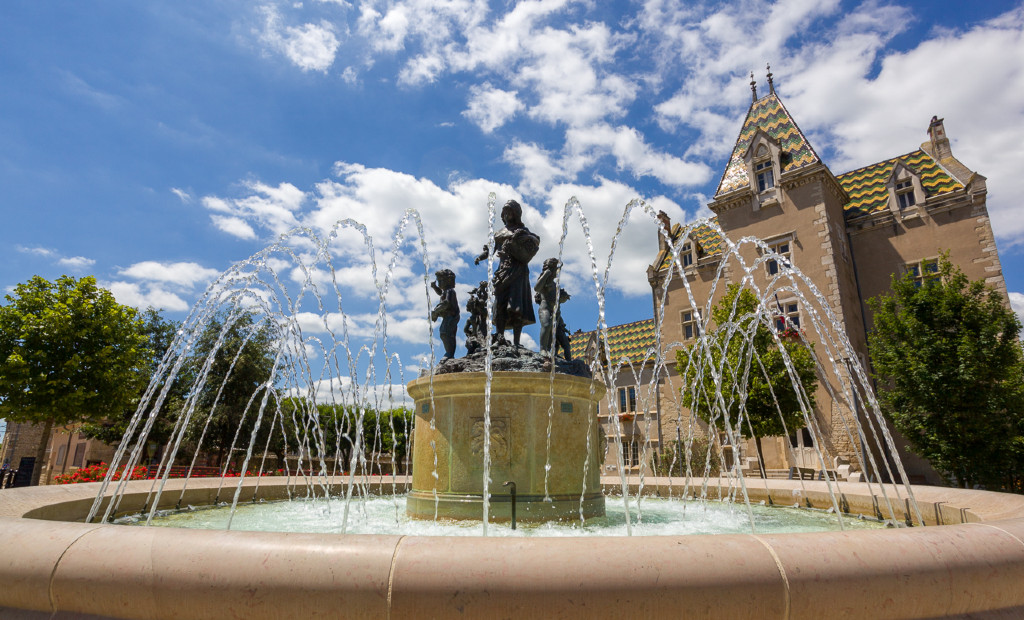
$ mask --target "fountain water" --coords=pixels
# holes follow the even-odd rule
[[[458,360],[436,360],[433,334],[422,334],[430,350],[429,369],[408,385],[415,407],[415,439],[409,438],[408,417],[381,414],[399,408],[405,361],[389,350],[389,299],[397,268],[406,266],[406,230],[414,227],[426,309],[430,308],[429,283],[432,267],[421,222],[413,209],[403,216],[384,270],[377,268],[375,243],[362,224],[349,220],[339,222],[324,238],[309,229],[295,231],[247,260],[238,263],[214,282],[181,327],[111,463],[110,471],[139,466],[148,439],[177,383],[186,375],[192,382],[183,388],[147,502],[147,522],[153,518],[172,473],[185,464],[192,474],[201,455],[223,454],[216,464],[224,477],[234,468],[241,474],[223,489],[234,510],[247,477],[276,471],[305,480],[304,496],[325,497],[338,490],[326,481],[329,476],[345,475],[341,491],[346,499],[364,497],[367,474],[401,471],[404,446],[412,445],[414,477],[407,510],[418,518],[475,518],[487,522],[509,517],[508,495],[495,492],[506,479],[518,482],[525,519],[583,519],[603,514],[604,499],[598,481],[603,449],[595,416],[607,388],[631,361],[613,359],[605,346],[587,367],[568,366],[553,355],[532,354],[547,366],[524,372],[506,372],[529,365],[516,351],[490,341],[480,354],[483,372],[448,372]],[[708,375],[716,395],[703,429],[679,399],[674,399],[674,424],[692,441],[696,432],[740,446],[743,427],[751,422],[744,404],[749,377],[761,362],[750,343],[757,325],[773,325],[773,300],[781,291],[798,297],[808,319],[805,339],[814,334],[818,376],[831,401],[840,404],[840,423],[850,444],[858,447],[857,462],[871,471],[866,480],[898,479],[885,460],[879,470],[876,455],[894,451],[864,375],[843,330],[813,283],[796,269],[783,269],[764,286],[755,279],[766,261],[780,258],[756,238],[733,242],[717,231],[726,242],[710,296],[724,279],[726,265],[739,265],[729,277],[755,293],[758,305],[741,317],[735,309],[718,328],[743,348],[739,361],[716,360],[715,343],[707,334],[712,301],[695,300],[686,280],[682,281],[695,306],[705,302],[703,334],[687,360],[696,390]],[[577,217],[586,240],[598,309],[597,332],[605,333],[605,294],[618,241],[633,212],[655,215],[639,200],[627,205],[615,233],[604,269],[600,274],[585,212],[573,199],[565,206],[557,259],[562,260],[572,215]],[[352,285],[338,278],[337,245],[354,237],[365,247],[370,287],[378,291],[372,332],[362,327],[368,313],[350,310],[363,301],[346,296]],[[277,345],[261,352],[264,372],[250,395],[227,403],[237,365],[249,343],[262,340]],[[884,506],[875,513],[895,522],[923,520],[907,487],[879,488]],[[822,436],[812,399],[800,383],[778,330],[769,329],[793,380],[804,425]],[[126,482],[106,479],[88,518],[107,522],[117,513]],[[639,364],[654,369],[647,374],[652,391],[670,372],[670,352],[682,343],[653,347]],[[642,518],[642,497],[647,472],[641,468],[638,495],[631,494],[625,473],[620,473],[620,487],[627,524]],[[243,405],[229,445],[204,445],[228,409]],[[726,494],[750,504],[749,484],[735,462]],[[691,495],[690,480],[700,479],[699,497],[707,498],[706,474],[684,477],[679,495]],[[833,480],[826,481],[832,506],[841,528],[843,508]],[[489,248],[496,248],[494,195],[489,202]],[[488,321],[495,322],[493,283],[489,284]],[[745,247],[756,246],[760,257],[747,265]],[[815,441],[822,470],[828,469],[821,441]],[[621,438],[618,418],[612,415],[610,432]],[[494,282],[494,256],[487,264],[488,282]],[[341,517],[344,529],[351,503],[345,502]],[[673,285],[671,274],[662,284],[662,293]],[[648,432],[643,463],[652,449]],[[687,461],[687,473],[702,469]],[[596,380],[571,375],[597,374]],[[221,377],[210,370],[228,368]],[[100,509],[112,488],[112,500]],[[720,389],[727,382],[738,389]]]
[[[684,609],[705,615],[804,617],[827,609],[835,616],[925,617],[991,610],[1023,609],[1017,585],[1024,575],[1024,503],[1012,496],[876,482],[906,477],[877,456],[894,451],[865,377],[830,308],[811,282],[793,268],[758,288],[763,262],[781,258],[757,239],[725,240],[724,256],[737,267],[728,278],[756,291],[757,306],[717,325],[741,343],[753,338],[752,325],[772,324],[772,291],[787,290],[805,303],[807,339],[813,339],[817,373],[841,433],[847,435],[864,473],[863,482],[746,479],[736,458],[724,476],[708,477],[707,462],[691,462],[688,441],[702,433],[738,446],[748,417],[744,385],[758,367],[755,349],[745,347],[748,370],[716,363],[713,338],[701,339],[689,358],[700,383],[707,374],[718,389],[706,429],[687,413],[682,395],[663,405],[686,444],[682,476],[664,478],[643,469],[627,478],[619,460],[616,507],[628,536],[645,518],[645,496],[741,501],[753,532],[758,503],[830,508],[842,529],[842,512],[882,517],[894,524],[987,521],[986,525],[890,531],[710,537],[607,538],[601,542],[551,541],[425,537],[186,532],[177,529],[120,527],[105,524],[118,514],[139,514],[147,524],[163,509],[225,503],[228,529],[240,503],[302,498],[332,512],[336,532],[347,533],[375,496],[399,497],[407,486],[401,472],[410,434],[401,413],[404,361],[389,346],[389,297],[397,271],[407,269],[406,230],[415,227],[427,315],[432,266],[418,215],[410,209],[403,217],[385,268],[378,269],[373,239],[357,221],[341,221],[325,236],[298,230],[221,275],[189,314],[133,418],[109,471],[141,463],[147,441],[176,392],[175,377],[191,378],[174,405],[166,445],[151,481],[106,480],[87,487],[7,491],[0,516],[8,535],[0,545],[0,575],[11,587],[0,593],[0,609],[62,610],[115,617],[331,615],[339,605],[365,616],[542,613],[589,616],[606,613],[675,617]],[[536,375],[534,427],[546,429],[533,444],[533,488],[540,499],[565,500],[559,486],[564,475],[579,481],[573,511],[585,532],[601,444],[593,415],[579,422],[583,463],[563,463],[557,422],[561,409],[561,376],[554,364]],[[435,414],[457,376],[428,372],[411,383],[419,427],[430,431],[414,441],[420,516],[442,506],[447,455],[439,438],[447,429]],[[233,390],[231,379],[247,365],[246,343],[272,342],[264,376],[239,401],[239,425],[223,444],[218,477],[174,479],[180,467],[194,474],[212,448],[219,411]],[[624,370],[655,385],[670,374],[669,352],[681,342],[650,349],[642,362],[614,358],[604,345],[588,367],[598,381],[587,381],[573,408],[606,399],[602,392]],[[481,389],[479,507],[483,534],[492,518],[493,427],[502,377],[494,347],[487,346]],[[565,207],[559,258],[574,214],[586,239],[597,306],[596,333],[606,337],[605,294],[617,242],[631,214],[655,215],[639,200],[625,209],[601,275],[583,210],[573,199]],[[366,250],[369,290],[377,290],[375,314],[342,284],[354,271],[336,265],[337,241],[354,239]],[[827,445],[808,397],[793,378],[804,423]],[[436,367],[434,340],[424,325],[430,368]],[[386,499],[386,513],[398,519],[402,499]],[[36,522],[6,516],[87,521],[83,524]],[[489,244],[494,247],[494,201],[491,197]],[[610,416],[611,435],[621,437],[618,417]],[[715,287],[727,277],[723,267],[715,276]],[[743,259],[756,246],[759,259]]]
[[[484,523],[509,518],[508,494],[497,491],[507,479],[518,483],[526,519],[587,519],[604,513],[604,497],[598,484],[603,450],[596,413],[607,390],[628,367],[638,385],[645,376],[651,395],[670,374],[677,342],[651,348],[643,360],[613,359],[607,345],[585,364],[568,365],[552,353],[525,355],[491,340],[477,355],[479,369],[458,360],[436,360],[433,333],[422,334],[429,348],[428,369],[408,385],[415,409],[415,438],[409,437],[410,414],[391,415],[407,402],[401,392],[406,361],[389,349],[389,300],[397,269],[408,269],[407,230],[415,229],[417,263],[422,269],[424,314],[429,314],[432,266],[418,213],[410,209],[402,218],[384,269],[377,267],[375,242],[362,224],[341,220],[324,237],[308,229],[296,230],[250,258],[235,265],[213,283],[185,321],[131,421],[87,520],[108,521],[122,510],[119,502],[128,482],[112,480],[114,470],[139,466],[148,439],[175,388],[180,396],[168,424],[171,428],[145,504],[147,523],[154,517],[173,472],[194,473],[200,457],[218,453],[223,495],[234,511],[246,480],[273,471],[304,480],[303,497],[327,497],[340,491],[347,501],[340,516],[344,532],[353,499],[367,495],[366,475],[404,470],[406,446],[412,446],[414,469],[407,511],[418,518],[476,518]],[[757,238],[730,240],[718,229],[725,247],[707,300],[697,300],[686,278],[680,279],[693,307],[704,306],[701,336],[684,361],[693,392],[710,383],[712,395],[703,425],[688,410],[686,396],[669,398],[660,417],[673,422],[687,449],[698,434],[738,447],[752,418],[745,403],[751,376],[765,371],[761,356],[750,344],[760,329],[770,334],[791,378],[803,424],[813,433],[821,471],[829,469],[820,419],[776,328],[774,302],[780,292],[799,298],[806,320],[801,345],[814,348],[817,377],[834,409],[833,432],[842,431],[867,481],[907,479],[897,459],[895,471],[876,455],[896,452],[864,375],[843,329],[812,281],[793,267],[781,270],[765,284],[755,277],[767,261],[781,258]],[[574,198],[565,207],[557,257],[561,262],[573,215],[585,237],[597,306],[597,333],[606,334],[605,297],[617,244],[631,216],[655,216],[648,205],[636,200],[625,207],[601,274],[584,210]],[[730,265],[729,279],[754,292],[757,306],[739,311],[736,303],[717,329],[741,350],[731,361],[715,352],[723,343],[710,337],[711,302]],[[377,291],[375,314],[352,296],[351,267],[336,264],[340,246],[355,239],[365,250],[368,280],[362,289]],[[881,505],[872,515],[896,522],[923,521],[908,485],[878,487]],[[640,519],[653,433],[647,432],[636,494],[619,462],[619,484],[627,526]],[[246,347],[257,341],[275,345],[258,351],[263,372],[250,395],[228,402],[239,363],[253,356]],[[677,495],[708,498],[707,462],[697,465],[687,459]],[[494,326],[495,198],[489,200],[488,321]],[[725,497],[750,504],[750,488],[736,458],[727,478]],[[209,438],[231,408],[236,409],[234,435],[214,446]],[[678,252],[660,288],[658,315],[664,315],[665,293],[683,271]],[[835,480],[825,481],[839,528],[843,528],[843,502]],[[611,415],[609,433],[621,441],[620,419]],[[700,221],[685,232],[711,225]],[[748,261],[751,246],[759,257]],[[610,397],[605,411],[615,410]],[[341,484],[326,481],[341,475]]]

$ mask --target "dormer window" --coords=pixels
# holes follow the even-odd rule
[[[693,263],[693,250],[692,243],[687,242],[682,245],[681,252],[681,264],[684,269],[691,266]]]
[[[754,169],[759,194],[774,187],[775,183],[773,167],[769,150],[765,145],[761,145],[757,150],[756,158],[754,164]]]
[[[914,186],[911,179],[897,181],[895,188],[897,203],[901,210],[912,206],[916,204],[914,192]]]
[[[886,183],[889,199],[889,208],[893,214],[900,218],[913,218],[919,215],[916,206],[925,204],[926,196],[918,174],[901,161],[897,161],[889,178]]]
[[[744,152],[743,157],[749,190],[753,195],[752,208],[756,211],[763,208],[780,206],[782,197],[778,184],[781,171],[780,163],[782,154],[778,142],[769,135],[759,128],[752,137],[750,144]]]

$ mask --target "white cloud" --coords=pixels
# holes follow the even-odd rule
[[[471,87],[471,94],[468,108],[462,114],[468,118],[480,127],[485,133],[489,133],[504,124],[518,112],[524,108],[524,104],[516,98],[517,92],[502,90],[494,87],[488,82],[481,85],[475,85]]]
[[[248,194],[240,198],[226,198],[207,196],[202,199],[203,206],[212,211],[211,220],[217,228],[231,235],[244,239],[253,239],[257,237],[253,223],[275,235],[279,235],[299,225],[299,221],[295,215],[301,208],[306,197],[305,193],[290,183],[282,183],[276,186],[250,181],[242,185]]]
[[[74,257],[67,257],[61,258],[57,261],[59,265],[66,267],[75,271],[82,271],[94,265],[96,260],[81,256],[76,256]]]
[[[175,194],[183,203],[187,204],[192,201],[192,196],[187,192],[179,188],[171,188],[171,192]]]
[[[78,98],[104,110],[112,112],[123,106],[126,102],[122,97],[102,90],[88,83],[78,76],[66,71],[61,71],[64,87]]]
[[[606,125],[597,125],[584,129],[573,129],[568,132],[567,141],[572,157],[576,159],[574,166],[581,169],[590,165],[594,159],[605,153],[612,154],[618,167],[630,171],[635,177],[652,176],[667,185],[682,186],[702,185],[710,179],[712,174],[710,167],[703,163],[691,163],[671,155],[659,152],[649,145],[637,130],[626,127],[613,127]]]
[[[243,239],[255,239],[257,236],[255,230],[241,218],[217,215],[211,215],[211,220],[218,229],[231,235]]]
[[[541,229],[543,258],[556,256],[559,240],[562,234],[564,209],[571,196],[578,199],[588,223],[598,271],[597,276],[599,281],[603,280],[614,236],[628,204],[639,195],[630,186],[600,178],[599,184],[592,186],[565,184],[553,187],[547,196],[545,213]],[[636,275],[645,273],[657,247],[657,226],[652,213],[646,213],[639,207],[632,211],[617,241],[610,274],[609,288],[618,290],[627,295],[650,295],[650,286],[645,278]],[[578,213],[572,212],[566,229],[567,233],[563,257],[562,286],[573,295],[584,299],[593,298],[595,286],[588,248]],[[674,222],[683,221],[685,214],[675,202],[662,196],[647,200],[652,212],[664,210]]]
[[[51,249],[38,246],[34,247],[19,246],[15,248],[20,252],[45,257],[51,257],[57,255],[57,252]]]
[[[56,250],[39,246],[30,247],[18,245],[15,249],[19,252],[50,259],[60,266],[69,269],[74,272],[81,272],[95,264],[96,260],[81,256],[75,256],[71,257],[65,256]]]
[[[333,25],[323,20],[316,24],[308,23],[298,26],[282,26],[280,13],[273,7],[265,6],[263,10],[265,14],[264,28],[261,36],[262,40],[274,50],[285,55],[291,62],[304,71],[317,71],[326,72],[333,63],[340,44]]]
[[[169,283],[184,287],[192,288],[200,284],[205,285],[221,273],[215,269],[205,268],[194,262],[161,263],[154,261],[142,261],[119,271],[119,275],[139,280]]]
[[[120,303],[142,309],[149,307],[175,312],[186,310],[191,306],[177,294],[157,285],[148,285],[135,282],[113,281],[115,282],[104,283],[103,287],[111,291],[115,298]]]
[[[521,181],[520,188],[524,193],[534,194],[540,194],[551,185],[553,181],[567,177],[567,173],[554,159],[555,155],[540,146],[532,143],[528,144],[517,141],[513,141],[503,154],[505,161],[519,168]]]
[[[1018,319],[1024,323],[1024,294],[1016,292],[1009,292],[1008,294],[1011,307],[1017,315]]]

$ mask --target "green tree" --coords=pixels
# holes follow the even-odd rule
[[[148,308],[141,316],[143,333],[147,336],[147,348],[149,353],[144,367],[140,369],[143,375],[142,387],[130,404],[119,413],[109,415],[99,422],[91,422],[84,424],[81,430],[87,436],[115,446],[121,442],[139,403],[164,356],[172,344],[181,323],[165,319],[156,309]],[[160,414],[148,435],[148,440],[142,456],[142,463],[147,464],[149,455],[148,445],[153,442],[158,449],[166,444],[171,436],[176,412],[180,411],[186,395],[186,389],[181,380],[175,381],[162,405]],[[141,424],[135,433],[142,432]],[[163,386],[161,385],[157,387],[157,394]]]
[[[203,412],[192,419],[190,436],[197,442],[202,437],[202,445],[196,448],[211,451],[216,455],[215,464],[220,467],[232,446],[243,449],[248,446],[264,395],[262,389],[276,389],[271,383],[275,362],[276,350],[272,333],[266,323],[258,323],[252,314],[244,313],[235,316],[219,316],[209,321],[198,340],[181,378],[185,385],[191,385],[198,379],[202,379],[204,365],[210,360],[210,365],[197,398],[197,412]],[[273,428],[276,395],[270,394],[267,401],[253,453],[261,450]]]
[[[914,452],[928,459],[935,468],[968,489],[977,484],[1019,490],[1022,474],[1024,435],[1020,414],[1024,413],[1024,365],[1018,335],[1022,325],[1002,295],[980,280],[972,282],[944,256],[939,261],[939,276],[921,285],[910,272],[901,278],[893,278],[891,293],[870,300],[875,325],[869,336],[869,346],[883,411],[909,442]]]
[[[32,483],[38,485],[52,425],[95,421],[129,406],[146,380],[142,372],[150,355],[142,323],[134,309],[117,303],[110,291],[98,287],[93,277],[74,278],[64,275],[54,282],[37,276],[17,286],[13,294],[5,296],[7,304],[0,306],[0,416],[12,421],[42,423],[44,440],[38,449]]]
[[[760,473],[766,475],[760,438],[791,433],[805,426],[803,411],[813,409],[815,403],[816,365],[810,346],[787,337],[777,341],[773,316],[758,312],[760,305],[757,298],[750,290],[731,283],[725,295],[712,310],[712,318],[717,326],[693,344],[677,352],[677,370],[683,378],[683,403],[703,421],[715,427],[721,427],[725,415],[734,432],[755,440]],[[793,369],[792,373],[786,365],[787,357]]]
[[[345,470],[349,468],[353,449],[356,442],[357,431],[362,434],[359,439],[362,456],[369,457],[374,453],[385,453],[391,455],[396,468],[401,468],[408,450],[414,416],[412,411],[401,407],[389,410],[377,411],[369,408],[363,409],[325,405],[319,405],[320,422],[328,448],[327,458],[335,458],[335,452],[340,460],[340,468]],[[391,458],[375,464],[376,466],[391,465]]]

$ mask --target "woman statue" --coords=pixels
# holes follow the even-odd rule
[[[513,331],[513,344],[518,351],[523,326],[534,324],[536,319],[533,307],[528,263],[537,254],[540,238],[528,230],[522,222],[522,207],[514,200],[509,200],[502,209],[501,217],[505,227],[495,234],[495,249],[499,264],[493,276],[493,286],[495,293],[494,315],[495,329],[494,340],[505,343],[504,334],[510,327]],[[488,247],[484,245],[484,252],[474,259],[475,265],[489,257]]]

